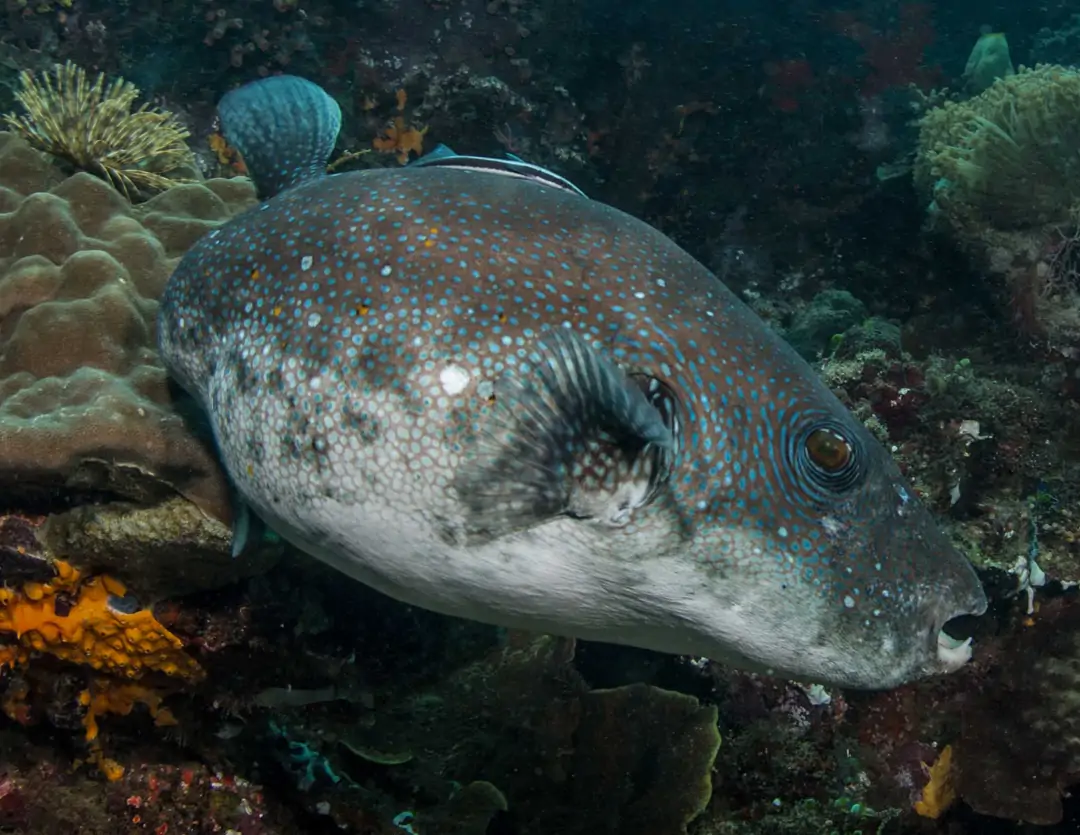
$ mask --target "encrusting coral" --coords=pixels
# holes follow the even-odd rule
[[[1080,201],[1080,156],[1075,152],[1080,143],[1080,70],[1053,65],[1039,65],[1033,69],[1021,67],[1017,73],[997,80],[985,91],[967,101],[950,101],[928,111],[922,120],[915,171],[916,185],[950,221],[957,225],[988,223],[1000,229],[1027,228],[1065,220]]]
[[[84,70],[69,61],[39,75],[24,70],[20,75],[22,88],[15,96],[27,113],[20,116],[9,114],[4,117],[5,123],[37,148],[67,160],[79,168],[105,178],[130,200],[145,192],[160,191],[176,185],[179,179],[169,177],[192,163],[192,155],[184,140],[190,135],[174,114],[155,109],[146,104],[131,110],[140,92],[137,87],[121,78],[107,82],[103,73],[91,81]]]

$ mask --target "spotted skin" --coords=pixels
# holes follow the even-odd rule
[[[209,413],[223,461],[242,499],[272,527],[301,548],[390,596],[441,612],[504,625],[710,657],[787,676],[869,688],[886,687],[956,666],[938,652],[939,629],[952,616],[983,611],[986,601],[974,573],[911,493],[885,450],[821,383],[813,370],[698,262],[657,231],[614,208],[530,179],[446,167],[405,167],[307,179],[204,237],[185,257],[168,284],[160,309],[160,349],[169,369]],[[556,513],[499,527],[499,480],[477,478],[475,466],[493,422],[514,413],[513,392],[538,378],[544,334],[563,327],[644,394],[673,441],[667,465],[615,449],[601,436],[575,459],[572,482],[599,507],[620,490],[636,499],[618,516]],[[841,473],[816,466],[809,436],[824,428],[851,454]]]

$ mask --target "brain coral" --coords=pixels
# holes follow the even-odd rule
[[[174,409],[166,375],[153,350],[156,301],[176,261],[193,240],[256,200],[247,180],[214,180],[176,187],[135,208],[104,181],[84,172],[66,178],[47,156],[34,150],[13,134],[0,132],[0,493],[9,505],[51,507],[58,502],[98,497],[153,501],[178,492],[218,519],[229,518],[227,487],[209,446]]]

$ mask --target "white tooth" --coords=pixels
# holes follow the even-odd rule
[[[943,672],[951,672],[958,669],[971,658],[972,653],[971,646],[971,637],[961,642],[941,630],[938,636],[938,659]]]

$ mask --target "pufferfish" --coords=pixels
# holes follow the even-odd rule
[[[780,676],[860,688],[885,688],[962,665],[971,649],[942,629],[951,618],[984,612],[987,600],[973,569],[934,523],[885,450],[819,380],[813,369],[711,273],[659,231],[587,196],[559,175],[523,162],[438,153],[404,167],[324,174],[340,128],[340,108],[320,87],[296,76],[263,79],[228,93],[218,105],[223,134],[241,153],[264,202],[200,238],[168,280],[159,313],[159,348],[167,368],[208,414],[224,466],[246,508],[300,549],[393,598],[445,614],[499,625],[708,658]]]

